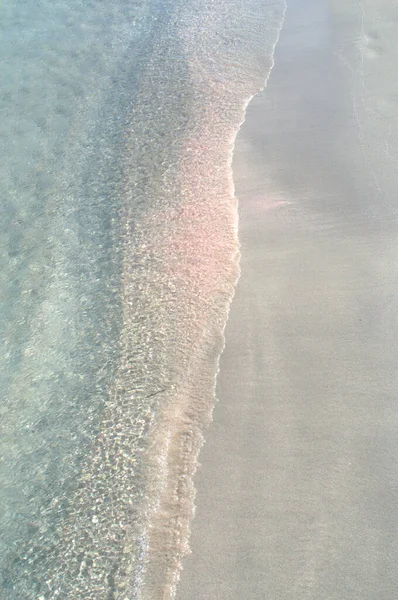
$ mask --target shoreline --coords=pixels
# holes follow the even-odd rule
[[[240,108],[227,98],[225,90],[221,88],[214,93],[207,93],[210,105],[214,104],[217,96],[232,122],[241,113],[239,124],[229,139],[222,139],[221,134],[225,133],[225,125],[220,118],[220,106],[212,121],[206,116],[200,127],[196,126],[187,145],[192,154],[184,158],[183,175],[188,174],[188,184],[183,184],[192,203],[201,197],[205,198],[211,214],[217,204],[224,216],[226,228],[218,239],[211,235],[213,225],[205,218],[205,243],[211,259],[207,261],[205,283],[210,273],[215,284],[214,305],[211,309],[207,308],[204,342],[205,351],[209,352],[216,367],[212,370],[212,394],[203,393],[210,387],[209,363],[195,355],[191,359],[197,366],[193,373],[194,383],[189,385],[183,394],[173,397],[161,407],[149,434],[150,499],[144,510],[145,532],[143,537],[145,548],[142,573],[133,588],[139,591],[142,598],[175,598],[183,560],[189,552],[190,527],[195,507],[195,492],[194,477],[197,469],[198,459],[204,440],[204,433],[211,422],[216,398],[215,392],[220,359],[225,343],[224,333],[239,276],[238,208],[234,185],[232,163],[236,138],[245,120],[247,108],[251,101],[265,86],[273,66],[273,54],[284,19],[285,7],[278,27],[276,40],[272,45],[272,53],[264,62],[267,69],[266,78],[255,93],[245,100]],[[217,246],[225,240],[224,253],[233,239],[234,243],[229,249],[228,274],[226,278],[226,265],[222,272],[219,267],[226,260],[215,259],[214,252],[220,251],[209,245],[209,240],[214,239]],[[208,147],[215,147],[214,158],[217,168],[210,167]],[[212,88],[212,73],[201,73],[208,89]],[[194,86],[202,93],[203,81],[196,79],[198,72],[194,71]],[[195,180],[205,182],[210,176],[213,181],[212,189],[198,184]],[[257,78],[241,87],[252,89]],[[202,230],[198,229],[199,235],[190,237],[200,241]],[[228,149],[226,161],[224,149]],[[224,299],[220,305],[221,294]],[[188,222],[185,229],[189,232]],[[220,128],[219,135],[214,134]]]
[[[393,488],[397,479],[394,428],[398,421],[394,400],[397,353],[391,344],[398,327],[394,314],[397,305],[394,292],[396,269],[392,263],[398,235],[392,218],[394,197],[387,186],[381,202],[370,173],[366,171],[361,134],[365,132],[375,173],[389,166],[387,159],[378,163],[365,103],[360,131],[352,101],[356,64],[348,71],[339,54],[342,43],[356,43],[356,17],[347,24],[326,2],[307,1],[289,7],[275,54],[275,65],[266,89],[251,101],[235,147],[234,172],[240,214],[241,274],[231,308],[217,383],[217,400],[212,423],[206,433],[196,478],[196,514],[192,524],[191,555],[184,560],[181,580],[177,590],[177,600],[225,600],[270,598],[371,600],[375,597],[392,600],[396,589],[398,546],[392,534],[396,525]]]

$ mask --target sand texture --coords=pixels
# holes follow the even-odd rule
[[[207,432],[197,477],[196,515],[192,526],[191,555],[185,560],[177,600],[343,600],[392,600],[397,597],[398,583],[397,489],[398,485],[398,416],[397,393],[398,357],[398,207],[397,192],[398,111],[396,22],[398,11],[391,1],[384,13],[371,2],[329,2],[322,0],[289,1],[286,19],[275,55],[275,64],[266,90],[252,101],[237,141],[234,163],[236,190],[240,205],[241,274],[226,330],[226,345],[221,361],[214,420]]]

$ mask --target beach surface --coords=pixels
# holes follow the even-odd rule
[[[393,74],[397,64],[397,45],[394,34],[398,12],[391,3],[306,1],[291,0],[275,54],[275,64],[266,89],[252,101],[237,139],[233,167],[240,214],[241,274],[226,329],[226,346],[221,358],[216,405],[196,477],[196,514],[192,525],[191,554],[186,559],[177,593],[178,600],[241,600],[278,599],[367,600],[396,598],[398,583],[398,549],[396,495],[398,484],[397,406],[398,272],[397,136],[398,96]]]
[[[395,600],[397,584],[397,412],[396,403],[398,311],[397,219],[398,91],[396,83],[398,6],[389,0],[287,0],[264,0],[105,0],[101,3],[78,0],[28,0],[0,5],[0,76],[2,83],[0,173],[0,600],[216,600],[235,599]]]

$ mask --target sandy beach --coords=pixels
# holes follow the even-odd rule
[[[275,54],[275,64],[266,90],[252,101],[237,140],[234,162],[236,190],[240,205],[241,274],[226,330],[226,346],[221,359],[214,419],[206,434],[196,479],[196,515],[192,526],[191,555],[185,560],[177,600],[253,600],[265,599],[318,600],[394,600],[398,587],[398,551],[396,493],[398,482],[397,408],[398,322],[398,236],[396,191],[397,101],[392,75],[397,56],[393,33],[394,9],[383,2],[376,10],[372,2],[289,1],[285,22]]]
[[[398,585],[397,489],[398,485],[397,405],[398,355],[398,85],[397,1],[385,0],[109,0],[101,2],[26,0],[1,5],[0,280],[0,600],[396,600]]]

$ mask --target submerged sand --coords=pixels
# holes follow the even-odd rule
[[[398,352],[398,217],[396,160],[398,147],[398,95],[392,74],[398,54],[393,33],[398,11],[390,6],[380,15],[371,2],[290,1],[268,86],[251,104],[237,142],[234,165],[236,187],[240,205],[241,276],[230,315],[218,381],[218,401],[202,452],[197,477],[196,515],[192,526],[191,555],[185,560],[177,600],[278,599],[394,600],[398,587],[398,550],[396,494],[398,483],[398,409],[397,400]]]

